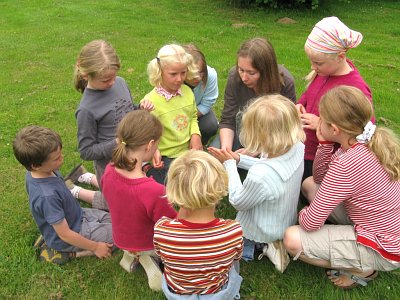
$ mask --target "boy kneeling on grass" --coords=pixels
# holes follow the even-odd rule
[[[112,238],[111,221],[109,213],[101,210],[81,207],[66,185],[58,170],[62,166],[63,160],[61,136],[48,128],[37,126],[28,126],[19,131],[13,143],[13,149],[15,157],[27,170],[26,175],[26,187],[29,197],[29,204],[34,219],[44,239],[44,243],[36,242],[37,246],[40,246],[40,259],[58,264],[62,264],[74,257],[94,255],[101,259],[110,257],[112,253],[113,242]]]
[[[239,261],[242,256],[243,244],[242,229],[238,221],[214,217],[217,203],[228,193],[228,176],[223,166],[216,158],[205,152],[197,150],[190,150],[174,160],[170,166],[166,188],[168,200],[180,207],[176,220],[164,216],[155,224],[153,241],[156,254],[159,255],[164,265],[164,275],[162,279],[162,289],[167,299],[171,300],[176,299],[184,300],[197,299],[240,299],[239,289],[243,278],[239,275]]]

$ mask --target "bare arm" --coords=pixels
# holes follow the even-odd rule
[[[99,259],[111,257],[111,250],[112,244],[101,242],[96,242],[88,239],[70,229],[65,218],[59,223],[52,225],[58,236],[65,242],[78,248],[88,250],[94,253]]]

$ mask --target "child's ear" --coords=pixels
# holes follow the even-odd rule
[[[337,57],[338,57],[339,61],[340,59],[341,61],[346,59],[346,53],[344,52],[340,52]]]
[[[146,151],[149,152],[153,146],[155,142],[153,139],[149,141],[146,147]]]
[[[341,131],[339,127],[332,123],[331,126],[333,129],[333,134],[335,135],[339,135]]]
[[[33,164],[32,163],[31,168],[33,171],[37,171],[41,168],[41,164],[36,164],[38,165]]]

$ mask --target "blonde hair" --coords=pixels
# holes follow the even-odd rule
[[[260,96],[245,109],[242,119],[242,127],[239,136],[240,141],[248,151],[255,153],[262,153],[266,154],[270,157],[274,157],[279,156],[289,151],[291,147],[299,141],[303,142],[305,139],[305,134],[302,128],[299,116],[295,106],[290,100],[283,96],[278,94]]]
[[[321,55],[326,56],[327,59],[332,60],[338,57],[339,54],[344,54],[345,56],[345,52],[334,53],[329,53],[319,52],[305,45],[305,52],[306,52],[308,56],[310,52],[317,53],[318,53]],[[306,75],[304,79],[306,80],[307,84],[306,83],[306,88],[310,87],[309,86],[313,81],[317,75],[317,73],[315,70],[311,70],[309,74]]]
[[[187,66],[187,74],[186,79],[191,80],[198,76],[198,69],[191,54],[187,53],[183,47],[179,45],[175,44],[170,44],[162,47],[159,51],[156,58],[152,59],[149,63],[147,67],[148,77],[149,75],[149,81],[152,86],[159,86],[162,81],[162,69],[166,66],[175,63],[181,63]]]
[[[111,161],[117,168],[124,169],[130,171],[134,169],[136,165],[136,159],[131,159],[129,155],[129,150],[134,151],[139,147],[149,143],[151,140],[158,141],[161,136],[163,128],[161,122],[153,115],[149,112],[144,110],[136,110],[130,112],[124,116],[118,126],[116,135],[118,140],[117,146],[114,149]]]
[[[119,58],[114,49],[109,43],[103,40],[94,40],[85,45],[81,50],[76,62],[74,74],[74,85],[75,89],[82,93],[83,93],[87,85],[87,81],[83,76],[87,76],[91,78],[95,78],[110,70],[114,70],[118,71],[120,68],[120,62]]]
[[[166,188],[167,193],[167,197],[171,203],[179,205],[181,207],[187,208],[192,210],[209,207],[216,205],[220,199],[227,195],[228,191],[228,176],[222,164],[215,158],[206,152],[198,150],[190,150],[174,160],[171,165],[168,172]]]
[[[367,97],[357,88],[349,86],[339,86],[330,90],[322,97],[319,108],[321,118],[329,124],[334,124],[344,132],[355,138],[364,131],[364,128],[371,119],[373,115],[373,109],[371,104]],[[398,137],[390,130],[386,128],[377,127],[371,139],[366,145],[372,153],[374,153],[381,165],[386,170],[393,181],[400,179],[400,142]]]

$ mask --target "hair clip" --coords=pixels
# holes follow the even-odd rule
[[[127,145],[126,142],[122,141],[121,140],[121,145],[122,143],[125,147]]]

